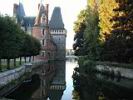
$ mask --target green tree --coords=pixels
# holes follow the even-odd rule
[[[26,57],[29,57],[29,61],[31,61],[31,56],[33,56],[38,55],[41,49],[41,45],[39,41],[35,38],[27,34],[25,34],[24,39],[23,45],[21,49],[21,57],[24,57],[26,63]]]
[[[106,42],[105,48],[106,52],[106,54],[107,54],[111,53],[110,58],[112,58],[111,60],[119,62],[132,62],[133,60],[133,34],[132,36],[133,32],[133,4],[132,0],[114,0],[118,3],[118,7],[113,10],[115,12],[120,14],[117,14],[117,16],[115,16],[111,19],[116,23],[113,26],[113,31],[112,29],[111,35]]]
[[[101,46],[100,48],[99,37],[99,25],[98,27],[99,19],[97,10],[94,10],[90,8],[88,8],[88,14],[89,12],[88,17],[86,21],[87,22],[86,27],[84,34],[85,43],[84,41],[84,43],[85,49],[89,58],[89,59],[98,60],[100,56]]]
[[[0,70],[1,68],[1,59],[7,59],[7,69],[10,69],[10,59],[14,59],[14,66],[16,66],[16,58],[20,57],[20,65],[21,63],[21,57],[25,57],[26,58],[27,56],[30,57],[34,55],[34,56],[38,54],[39,54],[39,52],[41,48],[40,42],[36,39],[31,36],[27,35],[24,31],[22,31],[19,25],[15,23],[15,21],[11,18],[7,16],[6,17],[0,16],[0,48],[1,46],[0,51]]]
[[[33,56],[34,59],[34,56],[39,55],[41,49],[41,45],[39,41],[40,40],[38,40],[35,38],[33,38],[34,42],[33,53],[32,57]]]
[[[10,69],[10,59],[14,59],[18,57],[19,55],[19,54],[21,43],[20,41],[22,40],[21,35],[19,31],[20,31],[20,27],[9,17],[8,16],[4,17],[1,17],[0,15],[0,25],[1,23],[0,28],[0,44],[1,48],[0,50],[1,56],[0,54],[1,58],[6,59],[7,59],[7,68]]]
[[[30,35],[26,34],[24,38],[24,42],[21,50],[22,51],[22,55],[24,58],[26,63],[26,57],[27,57],[31,56],[33,51],[32,52],[33,48],[33,44],[34,46],[32,38]]]
[[[82,10],[78,16],[78,19],[75,21],[74,26],[74,30],[76,34],[75,33],[74,39],[75,43],[73,45],[73,49],[75,50],[75,54],[78,55],[82,55],[84,51],[83,52],[83,48],[84,38],[83,38],[85,27],[86,29],[86,24],[87,12],[88,14],[87,9],[84,10]]]

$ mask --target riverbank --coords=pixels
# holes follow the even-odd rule
[[[77,99],[79,95],[81,100],[89,100],[87,99],[94,100],[128,100],[132,100],[133,98],[133,96],[131,95],[133,92],[133,79],[132,79],[128,77],[119,77],[116,75],[115,74],[115,70],[113,69],[117,68],[118,70],[122,68],[120,67],[114,66],[110,66],[106,63],[99,63],[99,65],[98,66],[98,62],[88,60],[88,61],[83,60],[85,61],[83,62],[79,62],[78,61],[79,65],[75,70],[73,74],[74,89],[78,94]],[[106,74],[102,72],[105,72],[104,69],[106,69],[106,66],[108,66],[110,70],[108,72],[106,71]],[[121,75],[123,73],[125,69],[121,71]],[[112,70],[114,70],[114,74],[112,74]],[[99,70],[100,69],[101,69],[103,70]],[[130,70],[132,70],[131,68]]]
[[[19,67],[9,70],[5,71],[0,73],[0,96],[4,96],[8,94],[19,86],[20,86],[23,81],[28,77],[29,77],[31,70],[37,67],[38,66],[42,65],[47,62],[41,61],[35,61],[37,62],[26,63]]]
[[[97,61],[89,60],[85,57],[80,57],[78,61],[79,66],[83,66],[82,67],[81,71],[86,72],[86,73],[92,71],[93,71],[103,74],[111,76],[121,77],[131,79],[133,79],[133,64],[131,63],[123,63],[113,62],[109,62]]]

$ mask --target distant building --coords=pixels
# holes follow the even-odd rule
[[[72,49],[66,49],[66,56],[70,56],[74,55],[74,50]]]

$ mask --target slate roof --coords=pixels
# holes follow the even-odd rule
[[[20,23],[22,19],[25,15],[25,13],[24,8],[22,3],[19,3],[19,5],[17,4],[13,4],[17,6],[16,11],[16,18],[18,23]]]
[[[19,23],[23,26],[26,27],[30,26],[33,27],[34,26],[35,18],[36,17],[29,17],[25,16],[25,13],[24,8],[22,3],[19,3],[17,10],[17,17],[16,15],[17,19],[18,23]]]
[[[49,23],[50,30],[51,29],[64,29],[64,23],[63,23],[61,11],[60,7],[55,7],[53,11],[51,19]]]
[[[22,22],[21,20],[21,25],[24,26],[29,27],[27,26],[33,27],[35,22],[35,17],[23,17]]]
[[[25,14],[24,8],[22,3],[19,3],[19,6],[17,10],[18,15],[22,17],[26,15]]]

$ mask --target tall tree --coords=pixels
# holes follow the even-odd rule
[[[20,28],[10,17],[6,16],[7,17],[0,17],[0,25],[1,23],[0,28],[0,42],[1,50],[0,48],[1,58],[7,59],[7,67],[9,70],[10,66],[10,59],[14,59],[18,57],[19,56],[19,52],[21,43],[20,41],[22,41],[21,35],[23,35],[18,31],[22,30]]]
[[[100,51],[99,35],[99,25],[98,27],[99,20],[98,13],[96,9],[94,9],[88,8],[88,14],[89,12],[88,17],[86,21],[87,22],[85,31],[84,36],[85,41],[84,44],[85,47],[84,47],[89,58],[89,59],[93,59],[97,60],[99,59]]]
[[[84,38],[83,37],[84,31],[86,27],[86,23],[87,13],[88,13],[86,9],[84,10],[82,10],[78,16],[78,19],[75,21],[74,26],[74,30],[76,34],[75,33],[74,39],[75,43],[73,45],[73,49],[75,50],[75,54],[78,55],[82,55],[84,51],[82,50],[83,46]]]
[[[101,42],[105,42],[107,37],[111,34],[111,32],[113,29],[113,27],[112,27],[114,23],[114,21],[111,21],[113,17],[114,16],[118,13],[116,12],[115,12],[112,10],[116,8],[117,6],[118,8],[118,5],[115,0],[101,0],[101,3],[99,7],[99,17],[100,23],[99,21],[100,31],[100,38]]]
[[[5,17],[0,16],[0,48],[1,46],[0,51],[0,68],[1,66],[1,59],[7,59],[7,69],[10,69],[10,59],[14,59],[14,66],[16,66],[16,58],[24,56],[24,57],[29,56],[35,55],[39,54],[39,53],[41,46],[39,42],[39,41],[32,37],[28,35],[23,31],[21,29],[19,25],[15,23],[15,21],[11,18],[7,16]]]
[[[113,60],[121,62],[129,62],[133,61],[133,23],[132,25],[133,21],[133,1],[131,0],[114,0],[118,3],[118,7],[113,10],[115,12],[120,14],[117,14],[117,16],[115,16],[111,19],[116,23],[113,26],[112,34],[109,38],[106,43],[106,48],[109,54],[110,51],[111,52],[113,52],[113,55],[111,55],[112,58],[116,58],[111,60]],[[110,48],[109,51],[107,48]]]

